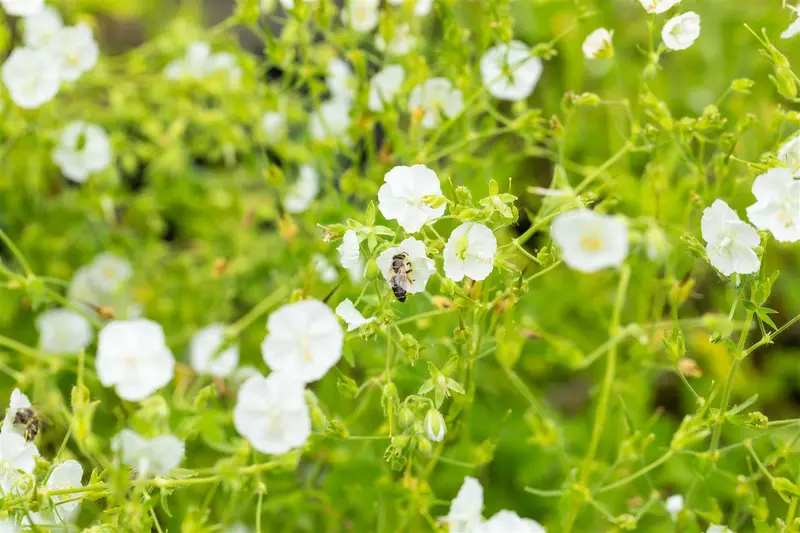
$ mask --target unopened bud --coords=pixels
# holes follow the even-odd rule
[[[430,440],[436,442],[441,442],[446,434],[446,423],[441,413],[436,408],[430,408],[425,416],[424,423],[425,432]]]

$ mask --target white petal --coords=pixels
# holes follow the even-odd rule
[[[347,331],[352,331],[364,325],[375,321],[375,317],[366,318],[356,309],[354,303],[349,299],[345,299],[339,304],[335,310],[336,315],[343,319],[348,325]]]

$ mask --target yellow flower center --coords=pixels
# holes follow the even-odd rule
[[[581,246],[585,251],[590,252],[596,252],[602,249],[604,245],[604,242],[602,238],[595,236],[583,235],[580,241]]]

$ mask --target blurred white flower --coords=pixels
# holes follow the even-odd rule
[[[238,59],[234,54],[226,52],[221,52],[212,55],[208,60],[207,67],[208,74],[211,76],[222,74],[226,75],[231,86],[236,86],[241,80],[242,70],[238,63]]]
[[[23,48],[15,48],[2,67],[2,78],[14,103],[22,108],[31,109],[37,108],[54,98],[60,89],[61,77],[57,60],[48,52]]]
[[[545,529],[536,521],[519,517],[517,513],[509,510],[501,510],[477,528],[476,533],[546,533]]]
[[[622,218],[596,213],[587,209],[578,209],[558,215],[551,226],[551,236],[561,251],[561,257],[568,266],[581,272],[590,273],[606,268],[619,266],[626,260],[629,246],[627,223]]]
[[[650,225],[645,233],[646,253],[649,260],[656,262],[664,260],[668,256],[670,249],[670,245],[666,234],[663,229],[654,225]]]
[[[289,10],[293,9],[295,6],[295,0],[280,0],[280,4],[284,9]],[[312,4],[316,2],[316,0],[305,0],[306,5],[307,4]]]
[[[483,489],[479,481],[473,477],[466,476],[456,497],[452,500],[449,513],[445,520],[449,527],[449,533],[474,533],[481,522],[481,513],[483,505]]]
[[[226,528],[225,533],[250,533],[253,531],[242,523],[240,522],[231,525]]]
[[[265,378],[259,375],[249,378],[243,385],[239,391],[233,414],[235,428],[258,451],[266,454],[279,455],[304,445],[311,433],[311,421],[308,407],[305,400],[303,382],[295,379],[295,375],[282,372],[274,372]]]
[[[760,243],[760,237],[754,228],[741,220],[736,213],[723,201],[718,199],[709,207],[705,208],[701,221],[701,230],[703,239],[707,242],[706,250],[710,263],[725,276],[729,276],[734,273],[745,274],[750,274],[758,271],[760,264],[759,258],[754,250]]]
[[[377,257],[376,261],[377,265],[387,282],[390,282],[392,276],[391,265],[393,257],[399,254],[406,254],[406,262],[411,266],[411,273],[409,274],[410,284],[406,287],[406,291],[411,294],[423,292],[430,277],[436,270],[434,260],[427,257],[425,246],[423,242],[416,239],[417,238],[410,237],[401,242],[398,246],[386,249]]]
[[[160,325],[152,321],[144,319],[118,320],[109,323],[99,332],[96,362],[97,378],[104,387],[114,387],[119,397],[128,401],[139,401],[148,397],[171,381],[174,374],[174,356],[166,345],[163,331]]]
[[[69,299],[79,301],[83,299],[94,304],[103,302],[97,302],[88,295],[92,293],[112,294],[121,290],[133,276],[133,270],[130,262],[111,253],[105,252],[96,256],[91,263],[80,268],[76,273],[73,279],[73,283],[70,287],[69,294]]]
[[[667,498],[665,506],[666,510],[670,515],[673,521],[677,521],[678,514],[680,513],[684,506],[684,500],[683,495],[677,494]]]
[[[83,468],[76,460],[67,460],[54,468],[47,480],[45,484],[45,489],[52,491],[69,489],[82,487]],[[75,494],[69,494],[65,495],[54,495],[50,497],[52,500],[52,509],[48,506],[47,511],[51,511],[59,522],[67,523],[72,521],[76,517],[79,510],[80,503],[75,499]]]
[[[439,179],[435,172],[424,165],[415,165],[411,166],[396,166],[386,173],[384,178],[385,184],[380,187],[378,195],[380,211],[387,220],[397,220],[398,224],[407,232],[414,233],[419,232],[423,225],[442,216],[446,208],[445,204],[435,207],[430,206],[431,201],[441,200],[442,192]],[[427,202],[425,197],[431,197]]]
[[[640,0],[642,5],[648,13],[655,14],[659,14],[664,12],[670,9],[674,6],[678,4],[682,0]]]
[[[10,518],[0,518],[0,533],[19,533],[20,529],[16,522]]]
[[[429,79],[413,88],[409,96],[409,112],[414,113],[422,113],[421,123],[423,127],[430,129],[436,127],[441,121],[443,116],[450,118],[456,117],[462,110],[464,106],[462,92],[454,87],[451,81],[445,78],[438,77]]]
[[[249,365],[242,365],[233,372],[231,379],[232,383],[237,386],[242,384],[250,378],[254,376],[261,376],[261,372],[253,366]]]
[[[315,169],[307,165],[301,165],[299,169],[299,177],[290,187],[289,191],[284,198],[284,206],[287,212],[293,214],[297,214],[306,211],[317,196],[320,188],[319,183],[319,176]]]
[[[380,0],[349,0],[341,13],[342,21],[347,24],[354,30],[358,32],[368,32],[374,29],[378,25],[379,17]]]
[[[168,64],[164,72],[167,79],[174,80],[186,79],[201,80],[224,72],[233,86],[239,82],[241,75],[241,69],[238,64],[238,59],[232,53],[223,52],[212,55],[210,44],[203,42],[195,42],[188,47],[185,56]]]
[[[482,56],[480,63],[480,68],[483,84],[491,95],[499,99],[513,101],[523,100],[532,94],[543,72],[543,64],[540,58],[533,56],[530,47],[524,43],[516,40],[505,43],[501,43],[490,49]]]
[[[337,270],[327,259],[323,254],[315,254],[312,258],[312,262],[317,273],[322,281],[326,283],[334,283],[339,277]]]
[[[492,231],[486,225],[470,222],[465,222],[453,230],[444,248],[444,270],[447,277],[454,281],[459,282],[466,276],[476,281],[484,280],[491,272],[494,264],[494,258],[497,248],[497,240]]]
[[[354,99],[356,80],[352,69],[346,61],[340,58],[331,58],[327,64],[326,84],[331,95],[331,100],[338,100],[349,103]]]
[[[414,2],[414,6],[413,13],[418,16],[424,16],[430,13],[432,9],[434,0],[408,0]],[[403,5],[407,0],[387,0],[389,4],[396,6]]]
[[[377,50],[394,56],[403,56],[408,54],[416,45],[416,37],[412,35],[410,25],[406,23],[394,25],[394,31],[388,43],[386,41],[383,35],[379,33],[376,35],[375,44]]]
[[[700,22],[700,17],[694,12],[690,11],[674,17],[665,24],[662,30],[662,39],[666,47],[671,50],[683,50],[688,48],[699,38],[701,29]]]
[[[225,334],[225,325],[216,323],[205,327],[195,333],[192,338],[189,345],[190,364],[193,370],[199,374],[208,374],[215,377],[222,378],[227,377],[236,370],[239,360],[239,346],[234,343],[228,343]]]
[[[147,474],[162,475],[168,474],[180,465],[185,453],[185,447],[184,442],[172,435],[161,435],[152,439],[145,438],[133,430],[124,429],[111,440],[111,447],[119,456],[122,463],[137,470],[140,477],[146,477]]]
[[[781,33],[781,38],[785,39],[789,39],[799,34],[800,34],[800,13],[785,31]]]
[[[39,454],[37,447],[31,442],[27,442],[24,436],[12,431],[0,431],[0,493],[6,494],[18,492],[19,487],[15,484],[26,474],[32,474],[36,463],[36,458]]]
[[[794,176],[800,176],[800,135],[782,145],[777,154],[779,159],[787,166]]]
[[[746,210],[749,219],[756,228],[763,230],[769,230],[779,242],[797,242],[800,238],[800,181],[793,178],[790,170],[782,167],[770,169],[756,178],[752,187],[752,191],[757,201]]]
[[[15,432],[22,436],[23,436],[25,432],[23,427],[18,427],[14,425],[14,419],[18,411],[25,408],[31,408],[31,403],[28,397],[17,388],[15,388],[10,396],[9,407],[6,412],[2,425],[1,431],[5,433],[10,432]]]
[[[37,14],[43,9],[45,4],[44,0],[0,0],[0,3],[8,15],[25,17]]]
[[[318,109],[312,113],[310,121],[310,129],[312,137],[316,140],[336,139],[343,144],[349,144],[352,142],[347,134],[352,121],[350,115],[351,103],[347,100],[339,99],[335,99],[322,103]]]
[[[436,408],[432,408],[427,411],[423,422],[426,433],[428,439],[435,442],[441,442],[446,434],[447,429],[445,420],[441,413]]]
[[[322,377],[341,359],[344,333],[335,315],[325,303],[314,299],[310,299],[284,305],[269,316],[267,324],[268,333],[261,345],[262,354],[266,363],[273,371],[282,372],[295,380],[307,383],[315,381]]]
[[[583,42],[582,48],[585,58],[590,59],[607,58],[613,56],[613,47],[612,40],[614,31],[610,31],[605,28],[598,28],[588,35]]]
[[[376,112],[380,112],[384,110],[384,105],[392,102],[397,94],[400,90],[405,79],[405,72],[402,66],[396,65],[388,65],[376,73],[370,81],[368,106],[371,111]]]
[[[75,354],[86,348],[91,343],[93,336],[93,330],[88,320],[82,315],[70,309],[64,308],[46,310],[37,316],[35,324],[39,334],[39,347],[44,353],[61,354]]]
[[[53,152],[53,160],[66,178],[77,183],[84,183],[91,174],[103,171],[110,165],[112,157],[110,141],[105,131],[100,126],[79,121],[74,121],[63,129],[60,136],[60,142]]]
[[[26,46],[34,49],[41,48],[49,48],[55,36],[63,27],[63,20],[58,10],[51,6],[45,6],[39,13],[26,17],[23,22],[24,27],[23,40]]]
[[[346,322],[348,326],[347,331],[352,331],[358,329],[363,325],[368,324],[376,320],[376,317],[365,318],[356,308],[352,301],[346,298],[336,307],[335,311],[336,315]]]
[[[360,254],[360,250],[358,238],[356,232],[352,230],[349,230],[344,233],[342,244],[336,249],[339,252],[341,265],[346,269],[358,268],[362,263]]]
[[[271,144],[275,144],[282,140],[286,136],[287,130],[287,117],[283,112],[277,111],[266,111],[262,117],[261,122],[261,128],[265,135],[267,141]]]
[[[706,533],[733,533],[733,531],[726,527],[727,526],[717,525],[710,525],[708,528]]]
[[[61,78],[66,81],[75,81],[84,73],[94,67],[99,58],[99,48],[91,29],[88,25],[81,23],[74,26],[64,27],[57,31],[52,38],[48,48],[49,53],[58,60]]]

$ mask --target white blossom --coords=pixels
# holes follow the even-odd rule
[[[405,79],[405,72],[402,66],[396,65],[388,65],[375,74],[370,81],[368,106],[371,111],[376,112],[380,112],[384,110],[384,105],[392,102],[401,88]]]
[[[349,0],[346,6],[342,11],[342,20],[354,30],[362,33],[371,31],[378,25],[380,10],[380,0]]]
[[[386,249],[377,257],[376,262],[385,279],[389,282],[392,276],[391,265],[393,257],[399,254],[406,254],[406,262],[410,265],[411,271],[409,275],[410,283],[405,290],[410,294],[423,292],[430,277],[436,271],[434,261],[428,257],[426,251],[424,243],[412,237],[410,237],[401,242],[398,246]]]
[[[396,166],[386,173],[384,178],[385,184],[380,187],[378,195],[380,211],[387,220],[397,220],[398,224],[406,231],[410,233],[416,233],[428,222],[440,217],[444,214],[446,207],[443,203],[437,207],[431,207],[431,201],[441,200],[442,191],[439,179],[435,172],[424,165]]]
[[[673,521],[677,521],[678,514],[680,513],[684,506],[684,498],[681,494],[676,494],[667,498],[665,506],[666,510],[670,515]]]
[[[800,176],[800,136],[797,136],[783,144],[779,150],[777,156],[787,166],[794,176]]]
[[[494,258],[497,248],[497,241],[492,231],[486,225],[470,222],[465,222],[453,230],[444,248],[444,268],[446,276],[454,281],[459,282],[466,276],[476,281],[484,280],[493,270]]]
[[[786,30],[781,33],[781,38],[785,39],[789,39],[796,36],[796,35],[800,34],[800,14],[795,19],[789,26]]]
[[[477,528],[476,533],[546,533],[544,528],[536,521],[519,517],[517,513],[507,510],[501,510]]]
[[[674,6],[678,4],[682,0],[640,0],[642,5],[648,13],[655,14],[659,14],[664,12],[670,9]]]
[[[713,524],[708,527],[706,533],[734,533],[734,532],[725,526],[719,525],[713,525]]]
[[[279,0],[281,5],[284,9],[289,10],[293,9],[295,6],[295,0]],[[306,5],[307,4],[312,4],[316,2],[316,0],[305,0]]]
[[[56,466],[50,474],[45,484],[45,488],[52,491],[69,489],[82,487],[83,468],[76,460],[68,460]],[[50,497],[52,499],[52,514],[56,517],[59,522],[67,523],[72,521],[77,515],[80,503],[75,498],[76,494],[66,494],[64,495],[54,495]],[[51,510],[48,506],[48,511]]]
[[[320,188],[319,181],[319,176],[316,170],[312,167],[308,165],[301,165],[299,169],[299,177],[290,187],[289,191],[284,198],[284,206],[287,212],[293,214],[301,213],[306,211],[317,196]]]
[[[543,64],[541,59],[532,55],[530,47],[521,41],[513,40],[507,43],[502,43],[488,50],[481,59],[480,68],[483,84],[491,95],[499,99],[513,101],[523,100],[532,94],[543,72]]]
[[[718,199],[709,207],[705,208],[701,221],[702,238],[707,242],[706,250],[710,263],[725,276],[729,276],[734,273],[743,274],[750,274],[758,271],[760,264],[759,258],[754,250],[760,243],[760,237],[754,228],[741,220],[736,213],[723,201]]]
[[[88,179],[89,175],[103,171],[110,165],[112,156],[110,141],[105,131],[100,126],[79,121],[74,121],[63,129],[60,136],[60,142],[53,152],[53,160],[66,178],[78,183],[83,183]]]
[[[89,264],[78,269],[73,278],[68,291],[69,300],[84,307],[87,313],[94,313],[93,306],[106,306],[112,308],[117,318],[135,318],[139,313],[139,308],[130,301],[130,287],[129,282],[133,274],[132,267],[128,261],[111,253],[101,253]]]
[[[96,364],[97,377],[103,386],[114,387],[120,398],[130,401],[139,401],[148,397],[171,381],[174,374],[174,356],[166,344],[164,334],[160,325],[152,321],[144,319],[135,320],[117,320],[109,323],[99,332]]]
[[[362,263],[358,238],[356,232],[352,230],[349,230],[344,233],[342,244],[336,249],[339,253],[341,266],[347,269],[359,268]]]
[[[63,20],[58,10],[51,6],[45,6],[39,13],[25,17],[23,22],[24,26],[23,40],[26,46],[34,49],[43,48],[49,48],[55,36],[63,27]]]
[[[7,431],[0,431],[0,494],[16,493],[19,488],[18,481],[26,474],[32,474],[35,467],[36,458],[39,454],[37,447],[31,442],[27,442],[25,437],[15,432]]]
[[[433,6],[434,0],[409,0],[414,2],[414,6],[413,13],[418,16],[423,16],[428,15],[431,11]],[[396,6],[403,5],[407,0],[387,0],[389,4]]]
[[[44,353],[61,354],[74,354],[83,350],[91,343],[93,336],[93,330],[88,320],[82,315],[70,309],[64,308],[46,310],[39,315],[34,323],[39,333],[39,347]]]
[[[388,43],[382,34],[378,33],[375,39],[375,45],[377,50],[395,56],[406,56],[416,45],[416,37],[412,35],[410,25],[406,23],[402,23],[394,26],[394,33],[392,34]]]
[[[753,225],[757,228],[763,230],[769,230],[779,242],[797,242],[800,238],[800,181],[793,178],[790,170],[781,167],[771,169],[756,178],[751,189],[756,198],[757,202],[747,208],[747,215]]]
[[[184,442],[172,435],[161,435],[151,439],[147,439],[131,429],[124,429],[111,440],[112,449],[118,454],[122,463],[137,470],[140,476],[144,477],[148,474],[161,475],[167,475],[179,466],[185,455],[185,447]]]
[[[25,17],[38,14],[45,6],[44,0],[0,0],[0,3],[8,15]]]
[[[346,298],[335,308],[335,314],[347,323],[348,326],[347,331],[352,331],[357,329],[376,320],[376,317],[365,318],[356,308],[352,301]]]
[[[61,77],[57,60],[48,52],[23,48],[15,48],[2,67],[2,78],[14,103],[22,108],[31,109],[37,108],[54,98],[60,89]]]
[[[441,121],[443,116],[451,119],[457,116],[462,110],[464,106],[462,92],[454,87],[451,81],[445,78],[438,77],[429,79],[413,88],[409,96],[409,111],[422,113],[421,126],[430,129],[436,127]]]
[[[324,283],[334,283],[339,277],[337,270],[327,259],[323,254],[315,254],[312,258],[312,260],[315,270]]]
[[[286,136],[287,130],[287,118],[284,112],[276,111],[266,111],[262,117],[261,122],[261,128],[265,135],[267,141],[271,144],[275,144],[282,140]]]
[[[324,140],[331,139],[336,140],[344,144],[350,144],[352,141],[348,135],[348,131],[350,127],[352,120],[350,116],[351,105],[349,100],[339,99],[335,99],[322,103],[319,108],[312,113],[310,121],[310,129],[312,137],[316,140]]]
[[[435,442],[440,442],[443,440],[447,430],[445,421],[443,415],[436,409],[432,408],[427,411],[423,422],[426,433],[428,439]]]
[[[220,52],[210,56],[207,63],[208,76],[214,76],[220,74],[224,74],[230,86],[237,86],[241,80],[242,70],[238,63],[238,59],[234,54],[226,52]]]
[[[6,412],[2,425],[1,431],[5,433],[10,432],[15,432],[22,436],[24,433],[24,427],[18,427],[13,423],[17,413],[20,409],[31,408],[31,403],[28,397],[17,388],[15,388],[10,396],[9,407]]]
[[[201,80],[219,73],[224,73],[232,85],[238,84],[242,72],[235,55],[225,52],[212,54],[210,44],[203,42],[195,42],[188,47],[185,56],[168,64],[164,72],[167,79],[174,80],[186,79]]]
[[[629,247],[628,230],[624,219],[594,212],[587,209],[578,209],[558,215],[551,226],[551,236],[561,251],[561,258],[569,267],[584,273],[591,273],[610,267],[620,266],[626,259]]]
[[[466,476],[456,497],[452,500],[449,513],[445,520],[449,527],[449,533],[475,533],[481,522],[481,513],[483,505],[483,489],[479,481],[473,477]]]
[[[189,348],[190,363],[193,370],[199,374],[207,374],[220,378],[227,377],[236,370],[239,360],[239,348],[237,344],[228,342],[225,335],[225,325],[216,323],[205,327],[195,333],[190,341]]]
[[[674,17],[667,22],[662,30],[662,39],[666,47],[671,50],[683,50],[688,48],[697,40],[700,35],[700,17],[694,12],[690,11]]]
[[[239,391],[233,415],[235,428],[258,451],[266,454],[279,455],[304,445],[311,433],[311,423],[309,411],[304,395],[304,384],[293,375],[278,371],[271,373],[268,377],[255,376],[248,379]]]
[[[605,28],[598,28],[588,35],[583,42],[582,49],[585,57],[588,59],[606,58],[613,55],[613,47],[612,40],[614,31],[610,31]]]
[[[81,23],[74,26],[64,27],[57,31],[51,40],[48,50],[58,60],[61,78],[65,81],[76,81],[81,75],[94,67],[99,58],[99,48],[91,29],[88,25]]]
[[[269,316],[267,324],[268,333],[261,345],[262,354],[266,363],[273,371],[282,372],[296,380],[307,383],[319,380],[338,362],[342,354],[344,333],[336,317],[329,307],[322,302],[314,299],[310,299],[284,305]]]
[[[354,98],[356,80],[352,69],[346,61],[340,58],[333,58],[328,61],[327,66],[326,84],[333,100],[338,100],[350,103]]]
[[[19,533],[20,530],[16,522],[10,518],[0,518],[0,533]]]

